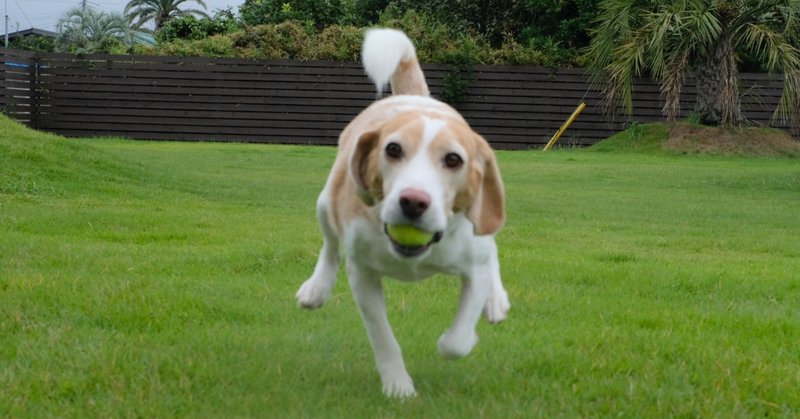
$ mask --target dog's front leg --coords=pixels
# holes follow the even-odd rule
[[[295,296],[300,306],[309,309],[316,309],[322,306],[329,298],[336,280],[340,262],[339,243],[339,238],[329,218],[329,189],[327,185],[317,200],[317,217],[324,241],[312,276],[302,284]]]
[[[490,253],[489,265],[491,276],[487,300],[484,309],[484,314],[489,322],[493,324],[499,323],[506,319],[510,308],[510,305],[507,293],[503,286],[500,274],[499,258],[498,257],[496,245],[492,239]]]
[[[448,359],[456,359],[468,355],[478,340],[475,328],[488,297],[491,275],[491,268],[486,264],[474,267],[470,272],[462,275],[462,287],[459,306],[455,319],[450,329],[441,336],[438,342],[438,348],[441,355]]]
[[[415,396],[416,394],[412,380],[406,370],[403,359],[401,349],[391,329],[387,316],[381,280],[379,274],[358,267],[349,262],[347,268],[349,282],[367,332],[373,350],[378,371],[382,380],[383,392],[388,396],[401,398]]]

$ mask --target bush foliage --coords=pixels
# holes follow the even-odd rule
[[[199,19],[188,17],[169,22],[157,35],[158,44],[150,48],[138,48],[137,53],[169,55],[258,58],[269,59],[326,60],[359,61],[361,44],[365,27],[345,24],[332,24],[320,28],[313,21],[286,20],[275,23],[265,23],[252,26],[245,25],[235,31],[214,30],[222,26],[203,22],[211,19]],[[447,63],[459,65],[496,64],[550,66],[569,66],[580,64],[577,53],[556,49],[538,48],[531,42],[525,44],[510,35],[497,47],[493,47],[486,38],[476,34],[456,30],[451,26],[429,14],[412,10],[403,11],[395,7],[390,7],[381,14],[375,26],[398,28],[403,30],[414,40],[420,61],[424,63]]]
[[[23,36],[17,37],[9,41],[9,48],[41,52],[55,52],[55,39],[50,37],[37,35],[29,35],[27,36]]]
[[[200,40],[212,36],[231,33],[238,29],[238,24],[233,12],[229,9],[220,11],[212,18],[199,18],[189,14],[183,15],[168,21],[156,32],[155,37],[158,42],[165,43],[180,39],[187,40]]]
[[[364,28],[378,26],[404,29],[415,42],[420,60],[427,63],[450,63],[459,65],[490,64],[553,66],[581,65],[579,50],[588,43],[587,29],[595,14],[597,0],[427,0],[421,1],[399,0],[246,0],[239,10],[238,20],[230,11],[205,19],[190,17],[175,19],[164,26],[157,34],[158,46],[138,51],[144,53],[281,59],[358,60]]]
[[[379,26],[404,29],[415,42],[420,60],[425,63],[480,64],[534,65],[559,67],[582,65],[580,50],[589,43],[589,28],[597,13],[598,0],[246,0],[237,10],[220,10],[212,17],[181,16],[169,20],[153,34],[157,45],[133,47],[110,45],[103,52],[194,56],[338,60],[358,60],[361,41],[365,28]],[[51,50],[53,46],[46,41],[27,39],[12,47],[41,51]]]

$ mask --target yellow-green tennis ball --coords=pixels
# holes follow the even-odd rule
[[[401,245],[410,247],[414,246],[423,246],[429,243],[433,239],[434,233],[428,232],[417,228],[411,225],[405,225],[399,224],[397,225],[387,225],[387,233],[395,242]]]

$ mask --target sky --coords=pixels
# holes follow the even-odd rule
[[[0,0],[0,11],[4,16],[7,12],[9,18],[8,29],[10,33],[17,31],[17,24],[20,31],[33,27],[56,32],[57,21],[71,8],[81,6],[82,0]],[[131,0],[87,0],[87,4],[95,8],[111,12],[123,13],[125,5]],[[212,14],[216,10],[232,7],[235,13],[244,0],[203,0],[207,6],[207,13]],[[182,8],[201,8],[193,1],[185,1]],[[4,20],[0,19],[0,34],[5,33]]]

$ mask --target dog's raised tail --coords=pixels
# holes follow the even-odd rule
[[[393,94],[402,94],[426,96],[431,96],[423,73],[416,56],[415,48],[411,40],[402,31],[391,29],[371,29],[366,32],[362,49],[362,62],[368,76],[375,84],[380,97],[386,84],[390,82]]]

